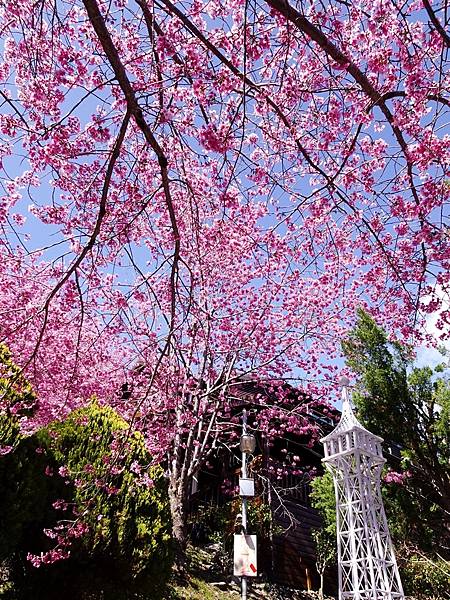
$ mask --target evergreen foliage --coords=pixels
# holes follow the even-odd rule
[[[129,572],[134,577],[152,570],[160,576],[164,563],[169,561],[170,519],[166,486],[161,467],[151,465],[151,457],[145,447],[143,436],[136,432],[130,432],[127,424],[110,407],[101,407],[94,400],[89,408],[73,412],[63,423],[56,423],[38,433],[39,440],[57,465],[62,465],[64,470],[59,469],[71,490],[71,497],[79,517],[79,522],[87,526],[87,533],[80,538],[80,544],[85,550],[101,559],[107,557],[119,572]]]
[[[14,363],[10,351],[4,344],[0,344],[0,455],[4,455],[13,450],[15,444],[19,438],[19,425],[18,418],[30,415],[33,411],[36,401],[35,395],[30,384],[23,375],[19,366]]]
[[[438,555],[431,557],[417,550],[410,553],[407,551],[406,556],[400,555],[399,563],[401,567],[401,572],[406,592],[412,594],[418,600],[444,600],[450,598],[450,563]]]
[[[36,404],[36,398],[31,386],[23,375],[19,366],[14,363],[10,352],[5,345],[0,344],[0,447],[1,451],[0,468],[0,561],[4,561],[11,557],[24,539],[32,539],[40,533],[31,526],[35,520],[35,515],[39,514],[46,518],[49,504],[48,499],[48,483],[44,473],[46,461],[44,456],[36,454],[37,442],[36,438],[23,438],[20,434],[19,419],[30,414]]]
[[[388,448],[394,444],[400,449],[401,459],[396,463],[394,457],[390,458],[390,466],[395,471],[401,471],[396,486],[386,494],[395,506],[397,517],[395,528],[398,540],[403,536],[428,551],[439,546],[446,556],[450,556],[450,465],[448,460],[450,445],[450,386],[448,380],[439,375],[442,368],[433,371],[430,367],[418,368],[412,367],[412,356],[404,346],[389,340],[387,335],[368,314],[360,309],[357,325],[343,345],[348,364],[359,377],[359,389],[353,396],[360,420],[370,430],[383,437]]]
[[[14,363],[12,356],[9,350],[4,344],[0,344],[0,405],[3,413],[9,416],[13,415],[26,416],[31,413],[36,402],[36,398],[34,393],[30,384],[24,376],[20,367]],[[5,431],[2,428],[2,437]]]

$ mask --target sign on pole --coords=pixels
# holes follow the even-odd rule
[[[254,497],[255,495],[254,479],[252,478],[240,478],[239,481],[239,495],[242,497]]]
[[[257,577],[257,535],[234,534],[234,575],[238,576]]]

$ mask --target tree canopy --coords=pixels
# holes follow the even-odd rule
[[[324,395],[323,385],[335,379],[340,338],[354,323],[355,308],[361,305],[404,338],[423,338],[422,321],[425,314],[438,310],[444,337],[450,313],[443,300],[450,275],[448,223],[448,164],[450,141],[448,134],[448,8],[446,2],[325,1],[173,0],[6,0],[1,4],[0,115],[1,199],[0,294],[1,336],[32,383],[39,401],[32,418],[21,425],[32,431],[86,404],[94,393],[143,433],[152,454],[166,457],[174,497],[186,499],[187,480],[203,465],[227,418],[227,397],[242,374],[258,380],[297,379],[308,393]]]

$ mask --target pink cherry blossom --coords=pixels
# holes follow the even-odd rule
[[[261,398],[258,426],[271,438],[287,432],[303,435],[309,445],[320,435],[306,417],[308,403],[332,399],[341,362],[340,340],[354,322],[356,307],[363,306],[395,337],[414,343],[431,341],[422,327],[428,312],[438,312],[442,341],[450,336],[444,298],[450,278],[448,85],[448,41],[439,0],[430,4],[436,18],[433,25],[419,1],[400,5],[378,1],[292,3],[272,0],[253,5],[240,0],[136,1],[69,0],[56,8],[53,4],[5,0],[0,8],[2,24],[0,150],[2,174],[0,196],[0,296],[1,336],[37,391],[36,411],[20,420],[23,433],[29,433],[95,398],[113,407],[139,431],[156,460],[166,459],[173,505],[188,489],[187,482],[207,461],[222,435],[237,440],[232,394],[245,377],[256,386],[288,380],[298,387],[306,402],[294,415],[281,382],[273,385],[272,401]]]

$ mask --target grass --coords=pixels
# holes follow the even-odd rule
[[[168,593],[167,600],[236,600],[239,596],[239,589],[237,585],[226,581],[213,552],[203,550],[203,549],[192,546],[188,548],[187,557],[187,566],[186,571],[180,574],[175,572],[171,580],[168,585]]]
[[[197,578],[198,577],[190,577],[189,580],[182,582],[174,583],[170,583],[168,587],[168,600],[236,600],[238,597],[238,592],[228,592],[218,588],[211,583]]]

